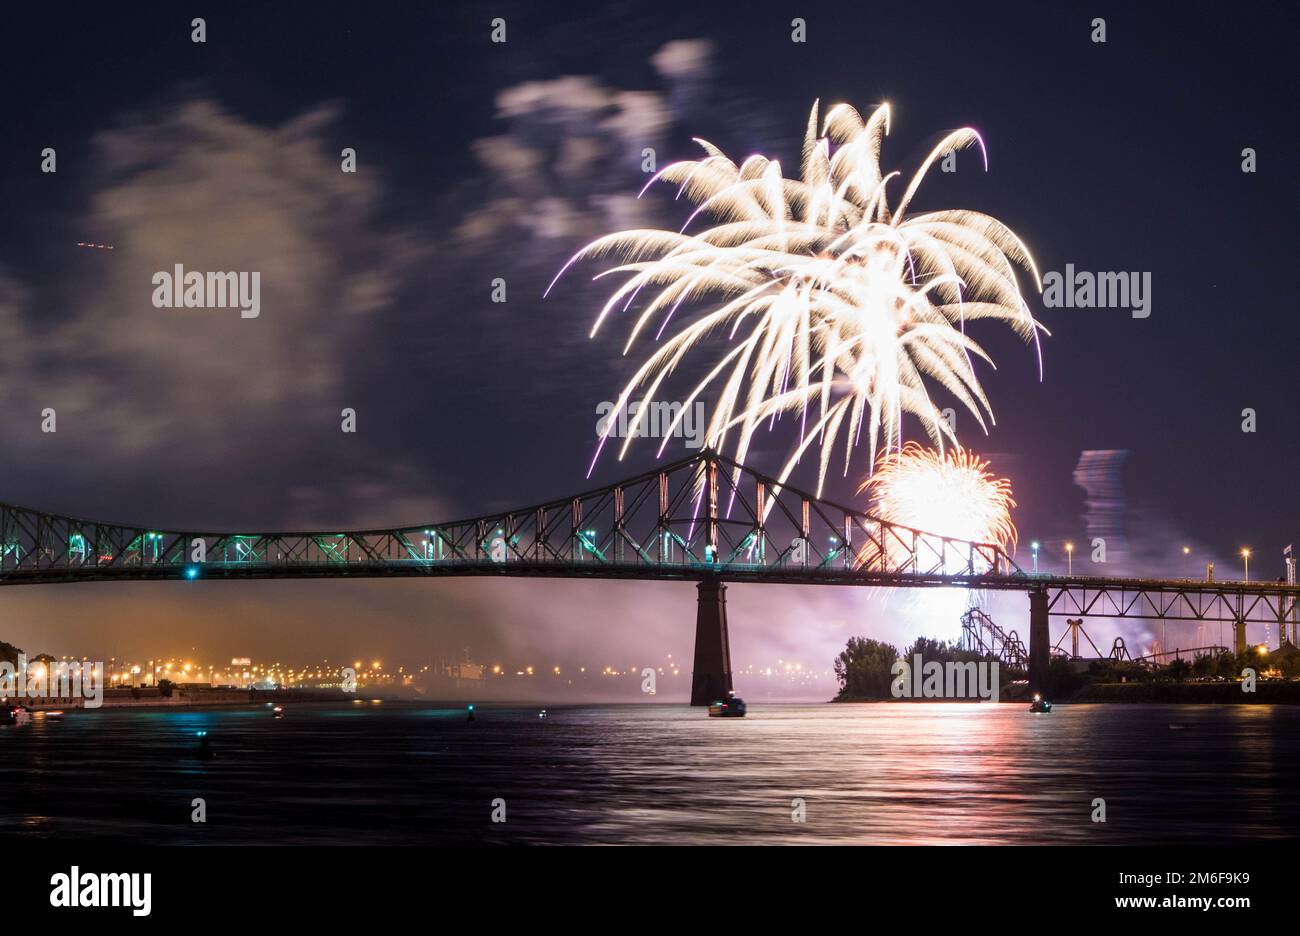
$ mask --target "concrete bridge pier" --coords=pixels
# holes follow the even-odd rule
[[[728,698],[733,688],[725,598],[726,586],[715,576],[708,576],[698,584],[698,600],[691,698],[691,706],[707,706],[714,701]]]
[[[1240,655],[1245,653],[1247,648],[1246,623],[1244,619],[1239,617],[1234,623],[1234,650],[1235,654]]]
[[[1047,590],[1042,585],[1030,590],[1029,667],[1028,679],[1030,692],[1041,692],[1045,683],[1050,657],[1050,640]]]

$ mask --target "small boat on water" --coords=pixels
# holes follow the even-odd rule
[[[61,710],[48,710],[43,713],[46,719],[61,719],[65,713]]]
[[[278,719],[284,717],[284,711],[282,707],[276,704],[273,709],[273,717]]]
[[[1040,694],[1035,694],[1031,703],[1029,710],[1032,713],[1050,713],[1052,709],[1052,704],[1042,698]]]
[[[0,710],[0,724],[19,725],[28,724],[31,720],[31,715],[29,710],[24,706],[20,704],[19,705],[7,706]]]
[[[744,717],[747,710],[743,699],[736,697],[733,693],[728,699],[716,701],[710,704],[708,712],[710,717]]]

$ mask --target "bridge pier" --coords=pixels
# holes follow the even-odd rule
[[[1246,631],[1246,623],[1244,619],[1238,618],[1234,623],[1234,652],[1239,656],[1245,653],[1247,640]]]
[[[698,599],[691,699],[691,706],[707,706],[714,701],[727,698],[733,688],[725,598],[726,586],[715,576],[708,576],[697,585]]]
[[[1050,659],[1050,639],[1047,590],[1042,585],[1030,590],[1029,665],[1028,681],[1030,692],[1041,692],[1044,686]]]

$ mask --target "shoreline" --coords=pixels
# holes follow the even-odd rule
[[[1096,683],[1086,685],[1074,691],[1049,698],[1053,704],[1154,704],[1200,705],[1205,704],[1238,705],[1266,704],[1300,705],[1300,681],[1260,681],[1253,693],[1242,692],[1240,681],[1205,683]],[[831,703],[863,703],[874,702],[909,703],[958,702],[978,703],[992,700],[935,698],[931,699],[897,698],[889,697],[857,697],[832,699]],[[1004,692],[998,703],[1029,704],[1029,697]]]
[[[300,704],[358,701],[399,701],[393,697],[349,696],[338,690],[289,689],[269,690],[227,690],[223,689],[175,690],[168,697],[152,687],[138,690],[105,690],[101,705],[87,706],[88,699],[84,697],[61,697],[41,699],[16,698],[3,700],[10,705],[21,705],[33,714],[54,711],[83,711],[90,712],[113,709],[157,710],[221,707],[251,707],[288,702]]]

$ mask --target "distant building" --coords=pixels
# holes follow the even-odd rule
[[[449,665],[447,669],[448,676],[453,679],[472,680],[481,680],[485,677],[486,665],[463,662]]]

